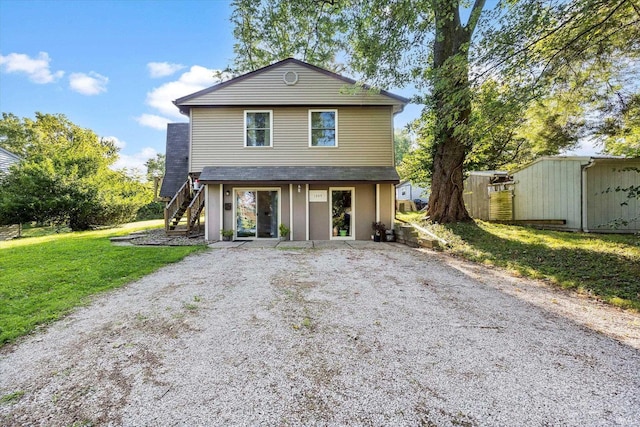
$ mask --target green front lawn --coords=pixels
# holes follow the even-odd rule
[[[167,264],[179,261],[191,253],[203,250],[206,246],[172,247],[149,247],[115,246],[110,243],[109,237],[128,234],[133,231],[149,228],[157,228],[163,221],[145,221],[105,230],[59,234],[52,234],[0,242],[0,346],[32,331],[37,325],[49,323],[69,313],[74,307],[86,303],[91,295],[121,286],[150,273]]]
[[[439,225],[422,222],[418,223],[449,242],[451,246],[445,249],[448,253],[474,261],[507,269],[517,275],[546,280],[560,287],[597,297],[611,304],[640,311],[640,237],[627,234],[595,234],[560,232],[477,221],[473,223],[462,223],[447,225]],[[399,218],[411,222],[418,222],[421,215],[398,214]]]

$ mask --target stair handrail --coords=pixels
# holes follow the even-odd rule
[[[171,220],[175,215],[178,211],[186,199],[188,199],[190,194],[191,188],[189,179],[179,189],[171,200],[166,206],[164,211],[165,221],[165,230],[169,230],[169,224]]]
[[[189,232],[199,217],[201,211],[204,205],[204,185],[199,188],[193,199],[187,208],[186,213],[188,219],[187,230]]]

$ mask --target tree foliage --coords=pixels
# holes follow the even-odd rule
[[[505,7],[492,10],[492,18],[501,22],[502,26],[485,28],[473,61],[482,64],[482,70],[474,77],[479,80],[492,76],[526,95],[533,102],[553,103],[557,101],[570,108],[573,117],[568,123],[581,138],[590,138],[599,143],[607,153],[626,153],[625,147],[633,144],[634,125],[632,115],[621,121],[620,117],[626,111],[632,112],[638,88],[637,77],[640,73],[640,9],[634,0],[578,0],[538,1],[512,0],[503,3]],[[609,145],[617,140],[621,145],[616,149],[610,149]]]
[[[146,172],[146,178],[148,182],[153,182],[155,178],[164,176],[165,172],[166,155],[161,153],[157,153],[155,158],[150,158],[145,162]]]
[[[122,223],[134,217],[138,208],[150,199],[151,193],[144,185],[120,172],[109,168],[117,159],[117,147],[109,140],[100,139],[91,131],[73,124],[64,115],[36,113],[35,121],[28,118],[20,119],[12,114],[4,114],[0,124],[0,146],[19,152],[23,160],[11,168],[9,174],[0,178],[0,221],[4,224],[34,222],[67,225],[73,230],[84,230],[96,225]]]
[[[230,70],[236,74],[245,73],[269,65],[274,62],[290,57],[295,57],[323,68],[338,72],[342,69],[336,60],[336,54],[339,49],[338,35],[345,27],[339,13],[344,2],[333,0],[301,0],[291,1],[269,0],[234,0],[231,5],[233,9],[231,20],[234,26],[234,35],[237,41],[234,45],[235,61]]]
[[[414,100],[426,106],[416,130],[418,147],[402,164],[401,171],[414,177],[431,181],[430,215],[434,221],[445,222],[469,219],[462,198],[464,170],[470,167],[503,167],[544,154],[554,154],[575,144],[587,129],[596,129],[600,124],[587,124],[589,114],[620,94],[624,75],[635,69],[640,48],[640,14],[633,0],[503,0],[487,11],[484,0],[347,1],[305,0],[297,7],[287,0],[235,0],[236,65],[243,71],[249,71],[288,56],[294,56],[321,66],[333,68],[325,59],[344,54],[349,70],[368,83],[383,88],[411,85],[417,89]],[[303,55],[308,46],[319,46],[319,40],[325,51],[321,59]],[[320,22],[316,17],[321,15],[324,19],[309,32],[307,23]],[[616,126],[609,121],[607,129],[622,129]]]
[[[602,138],[605,152],[614,155],[620,155],[628,157],[640,157],[640,93],[635,93],[628,99],[621,98],[618,103],[608,107],[607,111],[611,114],[603,120],[602,124],[597,130],[598,135]]]
[[[408,130],[405,129],[401,130],[394,130],[394,149],[395,165],[397,166],[402,163],[403,158],[411,151],[412,147],[412,140],[411,135]]]

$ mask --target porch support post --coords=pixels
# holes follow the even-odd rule
[[[223,184],[219,184],[219,201],[220,199],[219,208],[219,218],[220,230],[224,229],[224,199]],[[220,236],[221,240],[222,236]]]
[[[391,204],[390,209],[391,207],[390,214],[391,215],[390,222],[391,222],[390,226],[391,230],[394,230],[395,226],[395,215],[396,209],[395,204],[396,206],[395,199],[395,185],[393,184],[389,184],[390,186],[390,196]]]
[[[204,192],[205,192],[204,196],[204,200],[205,222],[205,241],[209,242],[209,230],[208,226],[210,222],[208,218],[209,214],[208,203],[209,205],[209,185],[205,185]]]
[[[375,193],[376,212],[375,216],[376,220],[376,222],[380,222],[380,184],[376,184]]]
[[[306,216],[306,241],[310,240],[310,234],[309,225],[310,221],[309,214],[309,184],[305,184],[305,196]]]
[[[294,227],[293,220],[293,184],[289,184],[289,230],[290,228],[289,236],[289,240],[293,240]]]

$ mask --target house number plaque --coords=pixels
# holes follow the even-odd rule
[[[309,193],[309,198],[310,202],[327,202],[327,190],[310,190]]]

